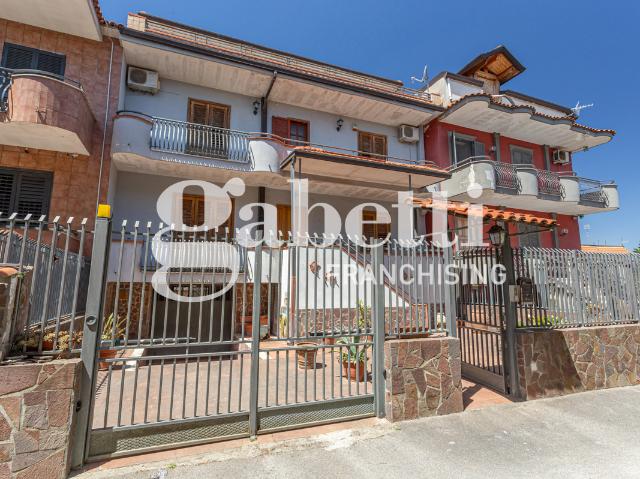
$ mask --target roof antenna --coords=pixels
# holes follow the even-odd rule
[[[419,83],[422,85],[424,85],[428,83],[428,67],[429,66],[425,65],[423,71],[422,77],[418,78],[414,76],[411,77],[411,83]]]
[[[576,117],[580,115],[581,110],[593,107],[594,105],[593,103],[584,105],[580,105],[580,103],[578,100],[575,107],[571,108],[571,109]]]

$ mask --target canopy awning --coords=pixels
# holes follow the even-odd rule
[[[482,206],[482,216],[485,221],[499,221],[515,223],[523,223],[537,225],[543,227],[556,227],[557,221],[551,218],[542,217],[526,213],[522,213],[511,210],[503,209],[498,209]],[[460,216],[468,216],[469,212],[470,203],[462,202],[448,201],[446,205],[449,213]],[[432,208],[434,202],[432,198],[424,199],[414,198],[414,204],[426,208]]]

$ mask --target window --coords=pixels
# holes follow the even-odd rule
[[[512,164],[517,165],[533,165],[533,151],[529,149],[519,147],[511,145],[510,147],[511,153],[511,160]]]
[[[387,235],[389,235],[391,231],[391,225],[388,223],[384,224],[372,223],[363,223],[362,231],[363,235],[369,242],[373,239],[381,240],[382,239],[386,239]],[[376,221],[377,216],[376,211],[370,210],[362,210],[362,217],[363,221]]]
[[[472,157],[485,156],[485,148],[484,143],[477,141],[475,137],[474,137],[453,132],[449,132],[450,156],[452,166],[453,165],[461,164]]]
[[[383,157],[387,157],[387,136],[359,131],[358,134],[358,149],[362,156],[377,157],[379,156]]]
[[[227,148],[229,143],[226,137],[226,132],[195,126],[190,126],[187,131],[187,138],[186,153],[200,156],[218,158],[227,158]],[[203,125],[223,129],[229,129],[230,106],[210,102],[190,99],[188,113],[188,122],[198,125]]]
[[[49,209],[53,175],[49,172],[45,172],[22,170],[0,169],[0,211],[9,215],[16,212],[20,217],[31,213],[35,219],[42,215],[48,215]]]
[[[457,236],[458,240],[457,244],[458,248],[466,246],[469,240],[468,235],[468,218],[461,216],[454,216],[454,223],[455,233]]]
[[[278,232],[275,232],[276,236],[280,234],[278,233],[282,231],[283,239],[289,240],[291,235],[289,235],[291,228],[291,205],[286,205],[280,204],[276,206],[277,210],[277,226]]]
[[[37,70],[51,73],[60,76],[64,76],[66,61],[66,57],[62,55],[13,44],[5,43],[2,59],[2,66],[9,69],[26,69]]]
[[[290,141],[291,144],[304,144],[309,142],[309,122],[302,120],[287,118],[273,116],[272,119],[272,132],[274,135]]]
[[[517,223],[517,229],[519,241],[519,245],[522,247],[540,247],[540,234],[537,226],[525,223]]]
[[[182,199],[182,203],[183,223],[187,226],[199,226],[204,224],[205,220],[205,204],[204,195],[183,194]],[[232,211],[227,221],[218,227],[218,236],[223,238],[226,233],[225,227],[229,229],[229,235],[233,236],[235,205],[233,197],[232,200]],[[177,237],[181,237],[181,233],[178,233]],[[215,230],[212,228],[213,234],[215,234]]]

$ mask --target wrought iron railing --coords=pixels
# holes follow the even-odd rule
[[[559,175],[550,171],[544,170],[536,170],[539,194],[560,198],[564,198],[564,188],[561,183]]]
[[[251,163],[252,157],[249,145],[249,133],[203,125],[155,117],[151,118],[152,126],[150,138],[150,146],[152,150],[230,161],[240,163]]]
[[[496,188],[509,190],[514,193],[520,193],[521,189],[521,183],[519,177],[518,177],[516,168],[512,164],[495,162],[493,165],[495,174],[495,178]]]
[[[8,111],[8,99],[9,91],[11,87],[12,83],[12,71],[8,69],[0,67],[0,113],[4,113]]]

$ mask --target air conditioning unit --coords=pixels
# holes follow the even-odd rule
[[[570,154],[568,151],[556,150],[553,154],[553,163],[561,165],[570,163]]]
[[[408,125],[400,125],[398,131],[398,141],[405,143],[415,143],[419,141],[419,128]]]
[[[135,90],[152,93],[153,94],[157,93],[160,89],[159,77],[157,72],[135,67],[128,67],[127,84],[130,89]]]

